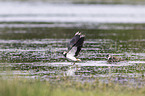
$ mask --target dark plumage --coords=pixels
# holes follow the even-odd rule
[[[84,41],[85,37],[83,34],[82,36],[80,32],[77,32],[73,38],[71,40],[68,45],[68,49],[67,52],[65,52],[63,53],[65,57],[73,61],[82,61],[80,59],[76,59],[76,55],[77,57],[78,55],[81,50],[81,49],[83,46]]]

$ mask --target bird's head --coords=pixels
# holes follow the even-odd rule
[[[107,54],[106,57],[108,59],[112,58],[111,57],[111,55]]]
[[[66,57],[67,52],[65,50],[63,53],[64,57]]]

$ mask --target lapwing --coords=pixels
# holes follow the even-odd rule
[[[112,62],[118,62],[126,60],[124,59],[123,59],[113,56],[109,54],[106,55],[107,61],[107,62],[111,63]]]
[[[68,45],[68,50],[63,52],[63,55],[68,59],[74,62],[73,64],[75,64],[75,62],[80,61],[82,60],[77,58],[76,58],[81,50],[81,49],[83,46],[84,41],[85,37],[85,35],[83,35],[79,32],[76,32],[75,35],[70,41]]]

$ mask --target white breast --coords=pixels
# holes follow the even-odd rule
[[[73,61],[77,61],[76,57],[74,57],[77,50],[77,47],[74,47],[67,53],[66,58],[67,58]]]
[[[71,54],[67,54],[66,57],[67,58],[72,61],[77,61],[77,59],[73,56]]]

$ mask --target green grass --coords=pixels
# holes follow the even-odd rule
[[[55,82],[51,83],[47,81],[45,81],[25,79],[21,80],[23,79],[14,78],[16,79],[6,80],[0,79],[0,96],[144,96],[145,92],[145,88],[141,88],[125,87],[121,86],[118,84],[111,84],[113,83],[106,84],[98,82],[89,83],[87,82],[83,83],[70,81],[69,79],[64,79],[63,81],[59,82]]]

